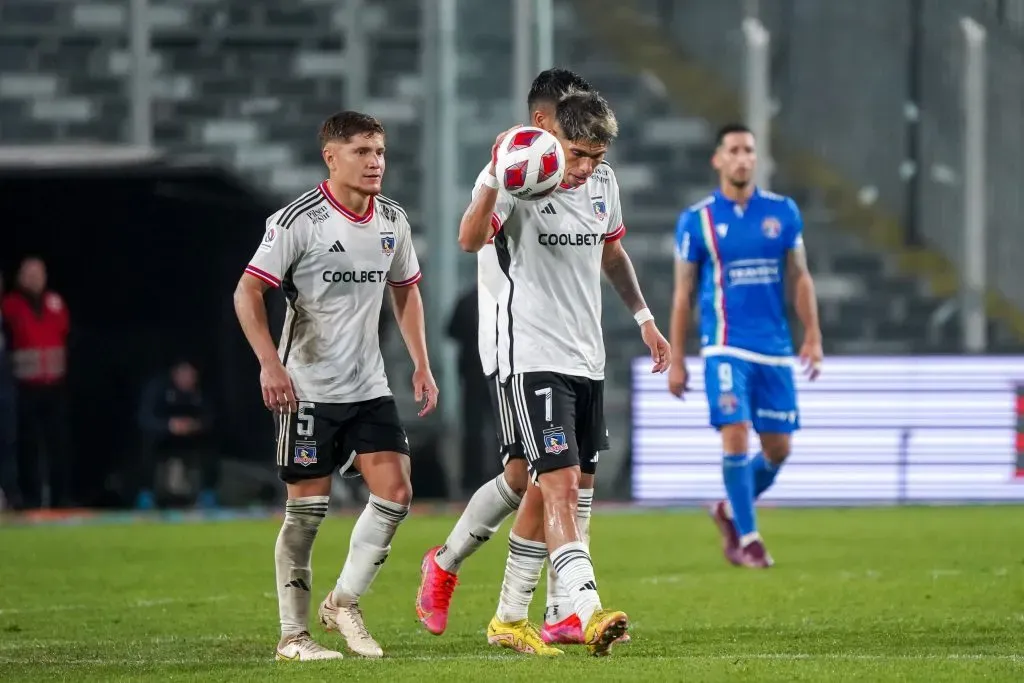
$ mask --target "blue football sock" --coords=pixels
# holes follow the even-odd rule
[[[779,470],[779,466],[766,459],[763,453],[758,453],[751,461],[750,467],[752,472],[753,484],[753,493],[755,499],[761,496],[765,491],[771,487],[774,482]]]
[[[742,537],[756,531],[756,523],[754,507],[754,486],[751,467],[747,454],[726,454],[723,458],[723,478],[730,505],[732,509],[734,522],[737,533]]]

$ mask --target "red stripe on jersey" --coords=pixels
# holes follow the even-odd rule
[[[611,242],[619,240],[626,234],[626,229],[624,224],[620,224],[617,228],[610,233],[607,233],[605,240],[607,242]]]
[[[364,224],[370,221],[374,215],[375,205],[374,197],[370,196],[368,207],[366,213],[361,216],[344,207],[333,195],[326,180],[319,185],[319,190],[332,206],[347,219],[352,222],[358,224]]]
[[[491,219],[492,235],[497,235],[498,232],[500,232],[503,226],[502,223],[497,215],[492,213]]]
[[[281,283],[279,279],[272,275],[250,264],[245,268],[245,272],[259,279],[272,287],[279,287]]]
[[[393,287],[405,287],[410,286],[419,282],[422,278],[422,273],[418,271],[415,275],[410,278],[403,281],[397,282],[388,281],[388,284]]]
[[[717,340],[717,345],[728,346],[728,333],[729,329],[724,284],[724,263],[721,257],[721,252],[710,207],[706,206],[702,210],[706,223],[707,231],[711,237],[711,244],[707,245],[712,251],[712,258],[718,264],[715,283],[716,288],[721,297],[721,338]]]

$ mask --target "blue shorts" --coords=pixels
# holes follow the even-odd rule
[[[792,433],[800,428],[799,412],[797,406],[795,381],[792,367],[763,364],[728,356],[711,356],[705,358],[705,382],[710,414],[710,424],[716,428],[736,423],[751,422],[756,433]]]

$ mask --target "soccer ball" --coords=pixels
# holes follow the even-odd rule
[[[565,168],[564,153],[560,144],[553,134],[536,127],[521,127],[510,132],[502,141],[497,152],[495,168],[495,174],[501,187],[515,198],[528,201],[542,199],[557,189],[562,180]]]

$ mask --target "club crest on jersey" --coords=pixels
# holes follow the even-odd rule
[[[551,454],[557,455],[569,449],[564,430],[560,427],[543,431],[543,440],[545,447],[545,452]]]
[[[736,395],[731,392],[724,392],[719,396],[718,405],[721,412],[725,415],[731,415],[735,413],[738,408],[739,401]]]
[[[381,234],[381,241],[382,253],[385,255],[391,255],[395,252],[396,244],[396,238],[394,234]]]
[[[593,201],[593,207],[594,213],[597,219],[604,221],[607,217],[607,211],[605,202],[601,199]]]
[[[723,238],[728,234],[729,225],[725,223],[720,223],[715,226],[715,229],[719,236]]]
[[[306,467],[317,463],[317,448],[315,445],[301,444],[303,445],[295,445],[293,463]]]
[[[776,239],[781,233],[781,223],[776,217],[769,217],[764,219],[762,226],[763,235],[770,239]]]

